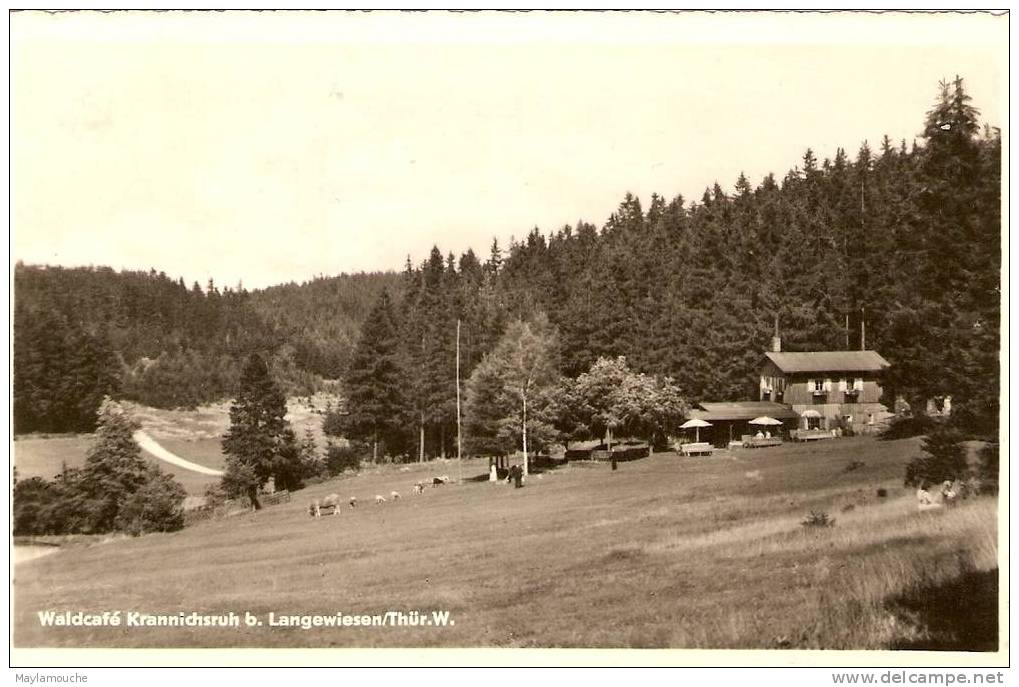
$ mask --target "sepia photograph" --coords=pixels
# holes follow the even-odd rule
[[[238,664],[241,649],[261,649],[257,663],[379,663],[379,649],[416,650],[395,661],[488,664],[631,663],[749,665],[1006,665],[1008,661],[1007,419],[1007,242],[1008,12],[392,11],[10,11],[10,637],[14,665],[181,663],[189,650],[218,649],[193,661]],[[286,654],[287,650],[356,649],[358,653]]]

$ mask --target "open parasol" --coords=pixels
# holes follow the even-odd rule
[[[805,419],[812,418],[820,418],[823,416],[819,411],[811,409],[807,409],[801,413],[801,417]],[[806,425],[809,429],[809,420]]]
[[[711,427],[711,424],[703,420],[695,418],[687,421],[679,427],[683,429],[695,428],[696,434],[696,440],[699,444],[699,429],[703,427]]]
[[[783,425],[782,421],[766,416],[761,416],[750,420],[748,424],[755,425],[770,426],[774,426]]]

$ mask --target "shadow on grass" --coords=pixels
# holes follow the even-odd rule
[[[900,641],[892,645],[892,649],[905,650],[992,652],[998,650],[998,568],[987,571],[969,571],[959,577],[937,586],[922,587],[892,600],[889,608],[898,615],[904,616],[924,630],[923,638]]]
[[[529,474],[534,475],[551,472],[567,465],[569,461],[551,458],[544,456],[539,456],[529,461]],[[472,477],[465,477],[463,481],[466,483],[488,482],[490,477],[489,473],[485,472]],[[497,478],[501,481],[508,479],[508,470],[504,468],[497,468]]]

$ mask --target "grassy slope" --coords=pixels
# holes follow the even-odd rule
[[[970,566],[986,571],[996,565],[996,501],[972,500],[949,512],[917,514],[912,495],[900,486],[904,462],[916,451],[916,441],[882,442],[861,438],[685,460],[665,453],[609,471],[607,465],[574,465],[532,480],[521,490],[481,482],[427,489],[423,496],[410,496],[412,482],[434,474],[456,474],[455,464],[384,470],[313,486],[291,502],[259,513],[199,524],[179,533],[149,536],[63,552],[18,566],[15,587],[15,644],[21,646],[599,646],[880,648],[917,640],[917,631],[888,612],[886,601],[915,585],[951,578]],[[187,629],[183,628],[40,628],[35,615],[40,609],[285,613],[384,612],[388,610],[450,610],[457,624],[446,628]],[[307,500],[332,492],[362,500],[359,509],[313,521],[306,513]],[[834,528],[807,530],[798,523],[810,509],[826,510],[838,519]],[[395,488],[404,495],[399,502],[376,507],[367,500]],[[482,463],[471,463],[464,475],[484,473]],[[844,472],[852,460],[864,460],[865,467]],[[876,498],[878,486],[889,488],[889,498]]]

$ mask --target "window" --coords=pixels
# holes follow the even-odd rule
[[[862,380],[858,378],[849,378],[848,380],[844,380],[845,384],[844,388],[845,394],[845,402],[852,403],[856,402],[859,392],[862,387]]]
[[[824,380],[820,379],[809,380],[814,393],[824,393]]]

